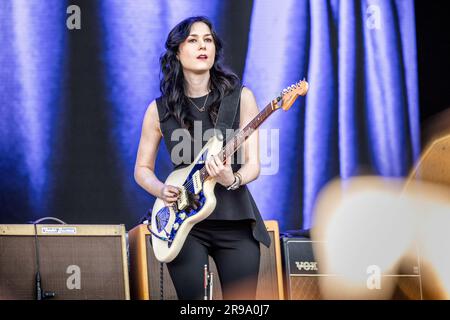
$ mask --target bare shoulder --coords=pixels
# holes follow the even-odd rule
[[[143,129],[147,128],[156,131],[160,132],[159,116],[158,113],[157,107],[156,100],[153,100],[149,105],[145,113],[144,120],[144,125]]]
[[[253,93],[250,88],[244,87],[243,88],[241,92],[240,110],[240,114],[241,126],[245,125],[255,117],[259,112],[259,111],[255,97]]]
[[[243,112],[245,113],[254,114],[258,112],[258,108],[256,100],[254,95],[252,91],[247,87],[243,87],[242,91],[241,92],[241,104],[240,102],[241,109],[241,113]]]
[[[154,100],[148,105],[144,118],[144,122],[149,123],[155,124],[155,123],[159,125],[159,117],[157,107],[156,100]]]
[[[248,87],[244,86],[242,89],[241,94],[241,100],[243,100],[245,102],[253,102],[255,101],[255,97],[252,91]]]

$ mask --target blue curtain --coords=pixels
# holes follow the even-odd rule
[[[70,222],[121,222],[130,227],[152,204],[153,198],[134,183],[133,170],[144,112],[149,103],[159,95],[159,60],[167,33],[176,23],[189,15],[205,15],[211,18],[221,34],[225,34],[233,23],[228,16],[242,5],[240,1],[157,1],[137,0],[126,2],[117,0],[81,2],[81,30],[67,30],[67,8],[71,3],[58,0],[47,0],[44,7],[40,1],[5,0],[0,3],[0,205],[1,223],[21,222],[47,215],[60,216],[62,208],[71,213]],[[285,87],[305,77],[311,86],[307,96],[299,99],[288,112],[278,111],[261,127],[262,176],[249,186],[264,219],[278,219],[282,230],[311,227],[315,199],[323,186],[334,177],[347,178],[358,174],[373,173],[385,176],[405,176],[419,153],[419,117],[414,6],[413,0],[292,0],[256,1],[251,2],[251,15],[240,23],[247,24],[249,32],[230,34],[226,38],[230,49],[236,41],[246,40],[244,54],[236,57],[236,49],[227,54],[235,60],[242,60],[242,80],[255,94],[259,107],[263,107]],[[79,101],[88,101],[91,95],[97,97],[92,107],[86,109],[85,117],[90,116],[95,108],[102,134],[92,139],[110,146],[101,167],[92,166],[92,162],[102,151],[97,148],[82,149],[92,138],[68,133],[67,128],[76,126],[75,121],[82,121],[85,108],[73,107]],[[72,61],[82,61],[83,42],[86,36],[94,43],[94,71]],[[96,176],[104,167],[107,171],[100,186],[86,182],[76,184],[75,190],[60,191],[70,187],[80,170],[87,176]],[[157,174],[163,181],[171,169],[168,153],[162,143],[157,160]],[[68,169],[66,144],[76,140],[82,151],[77,153],[77,162]],[[57,202],[80,193],[81,187],[98,196],[80,199],[71,207]],[[97,74],[81,83],[72,75],[80,70]],[[81,209],[89,212],[84,220],[76,212]],[[101,90],[84,91],[95,83]],[[68,117],[68,112],[77,114],[79,118]],[[112,212],[111,204],[121,207]],[[73,94],[73,87],[82,88]],[[88,17],[95,22],[87,23]]]
[[[280,170],[276,175],[263,177],[251,187],[255,192],[257,202],[268,217],[284,221],[295,217],[294,212],[303,213],[303,228],[311,227],[314,202],[320,189],[331,179],[337,177],[347,178],[357,174],[373,173],[385,176],[405,176],[419,152],[419,116],[417,80],[417,64],[415,38],[414,1],[401,1],[379,0],[367,1],[293,0],[273,3],[263,1],[255,2],[253,13],[250,46],[245,73],[245,82],[252,86],[261,105],[270,99],[278,89],[306,76],[310,84],[310,89],[305,102],[301,101],[294,110],[267,123],[269,128],[280,128],[279,139]],[[288,225],[296,224],[290,220]]]
[[[0,2],[0,176],[0,211],[3,222],[9,222],[10,217],[23,214],[25,218],[31,216],[26,213],[31,213],[35,216],[46,215],[51,197],[52,180],[56,170],[51,166],[51,159],[56,156],[54,152],[55,140],[60,125],[59,116],[65,110],[61,102],[61,87],[63,86],[66,44],[65,32],[66,4],[62,1],[49,1],[49,6],[43,5],[41,1],[9,0]]]

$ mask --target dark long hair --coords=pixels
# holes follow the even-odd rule
[[[213,124],[216,123],[218,111],[222,98],[232,91],[239,82],[238,76],[226,69],[223,64],[223,49],[222,42],[216,33],[211,22],[208,18],[201,16],[187,18],[179,23],[170,31],[165,44],[166,51],[160,58],[161,72],[160,89],[162,96],[162,102],[167,111],[163,118],[159,121],[166,121],[170,115],[174,116],[183,128],[190,130],[193,126],[193,119],[188,109],[182,107],[187,105],[188,101],[185,95],[185,81],[181,64],[177,58],[179,46],[189,36],[192,25],[197,22],[204,22],[210,29],[215,45],[216,51],[214,64],[210,70],[210,79],[209,88],[211,91],[212,102],[208,109],[209,116]]]

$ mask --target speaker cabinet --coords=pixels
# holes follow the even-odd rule
[[[338,275],[325,274],[320,267],[320,263],[314,258],[313,242],[309,238],[297,237],[281,237],[283,261],[284,277],[286,292],[286,298],[289,300],[322,300],[324,291],[319,284],[321,278],[326,277],[331,281],[336,280],[345,281]],[[409,260],[404,264],[398,274],[392,275],[381,275],[379,288],[365,288],[364,299],[376,298],[386,286],[387,282],[391,283],[393,279],[395,283],[395,288],[393,292],[392,299],[407,300],[407,299],[418,300],[423,299],[419,263],[419,257],[418,256]],[[315,242],[314,247],[316,248],[326,244],[323,242]],[[366,274],[366,270],[361,270]]]
[[[160,264],[155,257],[151,245],[151,236],[146,225],[139,225],[133,229],[129,233],[130,267],[131,291],[131,295],[133,299],[156,300],[161,299],[160,288]],[[271,246],[268,248],[261,244],[261,258],[257,292],[257,300],[271,300],[284,299],[284,295],[281,262],[281,254],[279,236],[279,230],[277,221],[264,221],[271,239]],[[173,300],[177,299],[176,292],[165,264],[163,266],[163,300]],[[214,262],[211,257],[209,261],[210,267],[210,271],[214,273],[213,299],[222,300],[221,288],[217,270]]]
[[[34,225],[0,225],[0,299],[15,299],[19,300],[36,299],[36,277],[38,258],[40,267],[41,287],[46,291],[55,293],[54,300],[71,299],[81,300],[88,299],[109,299],[116,300],[129,299],[129,285],[125,229],[123,225],[56,225],[38,224],[36,237]]]

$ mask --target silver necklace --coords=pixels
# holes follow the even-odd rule
[[[192,99],[188,97],[189,101],[194,105],[199,112],[203,112],[205,111],[205,107],[208,99],[209,97],[209,93],[211,92],[208,92],[207,96],[204,103],[202,107],[200,108],[192,101],[194,100],[190,100]]]

